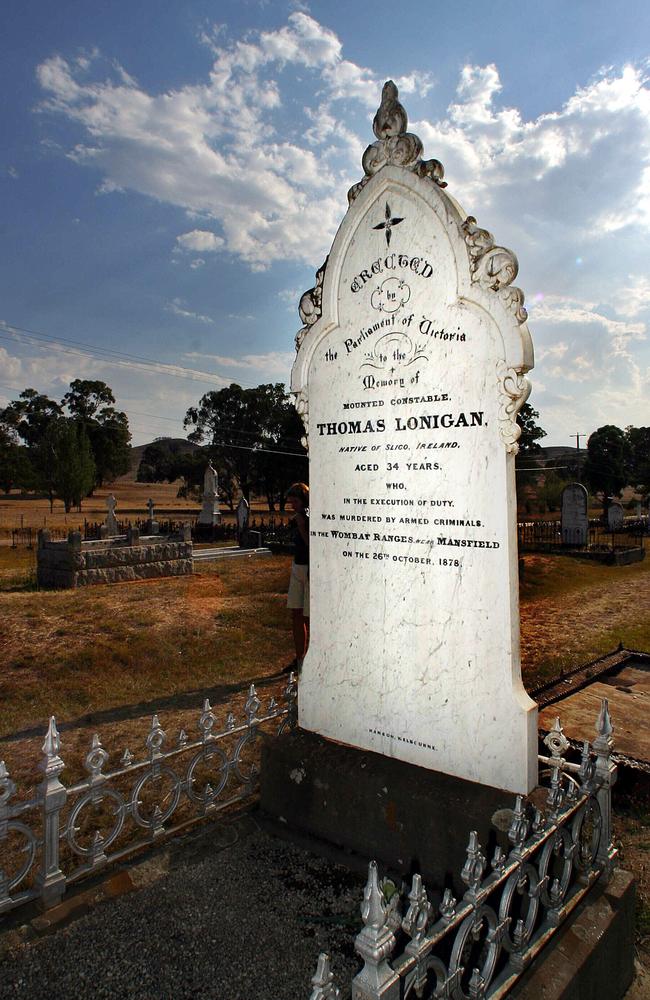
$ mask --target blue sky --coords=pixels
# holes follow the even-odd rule
[[[211,2],[4,2],[0,16],[2,92],[0,170],[0,221],[4,250],[0,278],[0,407],[28,384],[59,399],[72,377],[99,378],[109,383],[129,416],[135,443],[182,432],[182,416],[204,391],[236,381],[244,385],[289,379],[299,295],[311,285],[347,206],[346,189],[362,176],[361,161],[384,80],[392,76],[426,155],[443,161],[451,195],[518,256],[536,355],[532,399],[551,444],[569,444],[575,432],[588,433],[604,423],[648,425],[650,366],[647,332],[650,321],[650,6],[647,2],[431,3],[388,4]]]

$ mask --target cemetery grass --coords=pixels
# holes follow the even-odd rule
[[[0,680],[0,738],[34,726],[43,729],[51,713],[64,723],[83,715],[142,704],[142,715],[147,715],[147,706],[181,694],[277,674],[293,657],[285,593],[289,574],[288,557],[269,557],[198,565],[193,576],[94,587],[72,591],[35,591],[33,581],[33,551],[0,549],[0,647],[3,651],[3,668]],[[25,584],[18,583],[22,571]]]

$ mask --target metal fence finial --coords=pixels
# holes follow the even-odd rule
[[[468,887],[464,898],[472,903],[476,902],[481,883],[486,866],[486,859],[482,852],[477,831],[471,831],[464,865],[461,871],[461,879]]]
[[[316,972],[311,980],[313,990],[310,996],[309,1000],[339,1000],[340,996],[340,991],[335,985],[333,972],[331,971],[330,960],[330,956],[324,952],[320,952],[318,959]]]
[[[396,943],[396,938],[388,923],[390,907],[385,901],[379,885],[377,865],[373,860],[369,865],[368,879],[364,892],[364,897],[361,907],[361,914],[364,926],[355,939],[355,949],[364,961],[364,967],[354,979],[352,985],[352,1000],[396,1000],[399,995],[399,977],[391,968],[388,962]]]

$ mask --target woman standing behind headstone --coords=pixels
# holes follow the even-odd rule
[[[291,522],[292,530],[292,539],[294,546],[294,560],[292,564],[287,603],[287,607],[291,610],[293,635],[296,654],[296,658],[284,671],[300,670],[309,642],[309,487],[303,483],[296,483],[291,486],[286,495],[286,501],[295,514]]]

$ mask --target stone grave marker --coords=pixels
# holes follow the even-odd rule
[[[236,509],[236,518],[238,539],[238,543],[241,547],[244,540],[244,536],[248,527],[250,508],[248,503],[242,495]]]
[[[364,178],[349,191],[350,206],[313,288],[302,297],[292,388],[308,434],[310,466],[310,532],[311,640],[299,684],[299,725],[306,730],[339,742],[484,785],[526,794],[537,782],[537,710],[522,686],[520,670],[516,506],[514,462],[520,432],[515,417],[531,391],[525,374],[534,364],[522,292],[512,284],[519,268],[514,254],[501,246],[446,193],[441,163],[423,159],[420,139],[407,131],[407,119],[393,82],[386,83],[373,127],[377,140],[363,154]]]
[[[618,501],[614,501],[609,504],[607,515],[608,529],[611,531],[619,531],[623,527],[624,521],[624,513],[622,505]]]
[[[588,496],[586,488],[580,483],[570,483],[563,489],[561,500],[561,535],[563,544],[569,545],[582,546],[586,545],[588,540]]]
[[[108,536],[113,536],[118,534],[118,526],[115,514],[117,503],[116,498],[111,494],[106,500],[107,513],[105,522],[106,534]]]
[[[218,490],[218,475],[210,462],[204,474],[204,487],[202,508],[198,518],[198,525],[216,525],[221,523],[221,515],[219,511]]]

